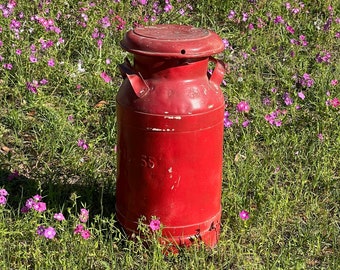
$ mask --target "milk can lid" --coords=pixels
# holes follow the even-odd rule
[[[141,55],[180,58],[206,57],[223,51],[224,45],[220,37],[215,32],[205,29],[197,28],[186,25],[165,24],[163,25],[159,25],[139,27],[129,31],[125,34],[124,39],[120,42],[123,49],[132,53]]]

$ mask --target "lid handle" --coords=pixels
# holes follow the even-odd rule
[[[222,61],[217,59],[213,57],[209,57],[209,61],[211,61],[215,63],[215,67],[210,78],[210,82],[211,82],[216,85],[215,86],[219,87],[222,81],[224,76],[227,71],[227,64]]]
[[[138,72],[138,73],[132,68],[131,64],[127,58],[126,58],[124,63],[118,65],[121,74],[124,79],[127,78],[129,81],[131,85],[133,90],[137,96],[137,97],[141,98],[145,96],[150,90],[150,89],[146,82],[143,78],[141,74]]]

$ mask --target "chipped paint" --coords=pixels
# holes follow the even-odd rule
[[[169,174],[170,174],[169,176],[170,180],[173,176],[172,173],[172,167],[171,166],[168,170]]]
[[[180,120],[183,118],[180,116],[164,116],[164,119],[171,119]]]
[[[174,189],[179,187],[180,182],[181,178],[181,176],[179,176],[179,177],[174,183],[171,187],[171,190],[175,190]]]
[[[167,129],[155,128],[147,127],[146,130],[160,132],[173,132],[176,130],[174,129]]]

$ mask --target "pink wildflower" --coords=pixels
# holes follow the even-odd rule
[[[37,194],[33,196],[33,199],[37,202],[39,202],[42,198],[42,196],[38,194]]]
[[[245,120],[242,124],[242,125],[244,128],[248,126],[250,122],[249,120]]]
[[[107,83],[111,82],[113,80],[111,78],[107,73],[103,72],[102,71],[101,75],[100,75],[103,80]]]
[[[84,226],[82,224],[78,224],[74,230],[74,234],[79,234],[84,230]]]
[[[35,201],[31,198],[30,198],[26,200],[25,207],[27,207],[27,209],[31,209],[35,203]]]
[[[248,13],[242,13],[242,21],[246,22],[249,16]]]
[[[77,145],[85,150],[89,149],[88,148],[88,144],[84,141],[86,140],[80,139],[79,139],[77,143]]]
[[[334,107],[335,108],[340,107],[340,101],[336,96],[334,99],[330,100],[330,105]]]
[[[305,96],[303,92],[302,91],[298,93],[298,97],[302,99],[303,101],[305,98]]]
[[[249,218],[249,212],[248,212],[244,210],[242,210],[239,214],[240,218],[243,220],[248,220]]]
[[[56,234],[56,230],[52,227],[47,227],[49,228],[45,228],[43,233],[44,237],[48,239],[52,239],[54,238]]]
[[[82,238],[86,240],[90,238],[91,234],[89,230],[82,230],[80,233]]]
[[[331,83],[332,86],[336,86],[338,84],[338,80],[332,80]]]
[[[38,212],[44,212],[46,209],[46,203],[42,202],[37,202],[33,204],[33,209],[34,209]]]
[[[30,58],[30,62],[35,63],[37,62],[37,57],[36,59],[35,55],[30,55],[29,60]]]
[[[54,58],[53,60],[52,58],[48,60],[48,66],[53,67],[55,66]]]
[[[26,84],[26,88],[30,91],[35,94],[37,94],[38,90],[37,89],[37,85],[33,84],[35,83],[27,82]]]
[[[80,213],[79,218],[80,222],[85,223],[88,221],[89,215],[89,211],[86,209],[82,208],[80,211]]]
[[[61,221],[65,220],[65,218],[63,214],[61,213],[58,213],[54,214],[54,219],[59,220],[57,221]]]
[[[296,33],[295,32],[295,31],[292,26],[291,26],[287,24],[286,26],[286,30],[292,34]]]
[[[234,10],[231,10],[228,15],[229,20],[230,19],[233,19],[235,17],[236,13]]]
[[[7,198],[5,196],[1,195],[0,196],[0,205],[5,205],[7,201]]]
[[[13,67],[14,66],[10,63],[5,63],[4,65],[3,63],[3,68],[9,70],[11,70]]]
[[[150,224],[149,225],[149,226],[152,231],[156,231],[160,229],[160,220],[157,219],[151,220]]]
[[[8,196],[8,193],[6,189],[0,189],[0,196]]]

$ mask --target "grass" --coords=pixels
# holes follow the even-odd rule
[[[171,1],[172,9],[168,12],[163,11],[167,4],[162,4],[159,13],[154,14],[151,0],[147,5],[138,4],[134,6],[130,1],[95,1],[91,4],[57,0],[47,1],[19,2],[11,6],[6,2],[0,5],[0,60],[0,185],[9,192],[7,203],[0,208],[0,265],[3,269],[336,269],[340,263],[339,154],[340,145],[339,107],[340,63],[339,59],[340,7],[338,1],[305,1],[304,6],[295,1],[287,1],[291,7],[280,1]],[[219,57],[229,64],[230,73],[225,76],[226,84],[221,86],[228,105],[229,119],[233,124],[225,129],[222,205],[223,209],[221,237],[217,247],[211,250],[198,245],[164,257],[161,246],[156,239],[160,232],[150,233],[147,225],[140,224],[144,240],[137,234],[133,240],[126,237],[115,220],[114,203],[116,168],[116,134],[115,97],[122,82],[117,66],[128,55],[118,45],[125,32],[137,24],[153,24],[158,23],[181,23],[214,30],[230,44]],[[30,211],[25,214],[20,212],[27,199],[40,193],[48,209],[42,212]],[[74,233],[81,207],[90,210],[90,219],[83,225],[92,235],[87,240]],[[53,240],[37,235],[38,225],[54,227],[57,233]],[[235,109],[240,101],[246,101],[250,106],[250,112],[239,112]],[[249,220],[241,220],[238,213],[245,208],[250,214]],[[54,220],[53,214],[63,212],[66,219],[61,221]],[[267,115],[281,110],[271,124]],[[101,76],[104,71],[112,79],[106,83]],[[78,140],[83,140],[88,149],[78,146]],[[45,27],[43,18],[51,19],[49,27]],[[153,20],[143,21],[147,15],[154,16]],[[182,7],[185,15],[178,14]],[[241,124],[250,121],[246,128]],[[104,18],[110,18],[110,26]]]

